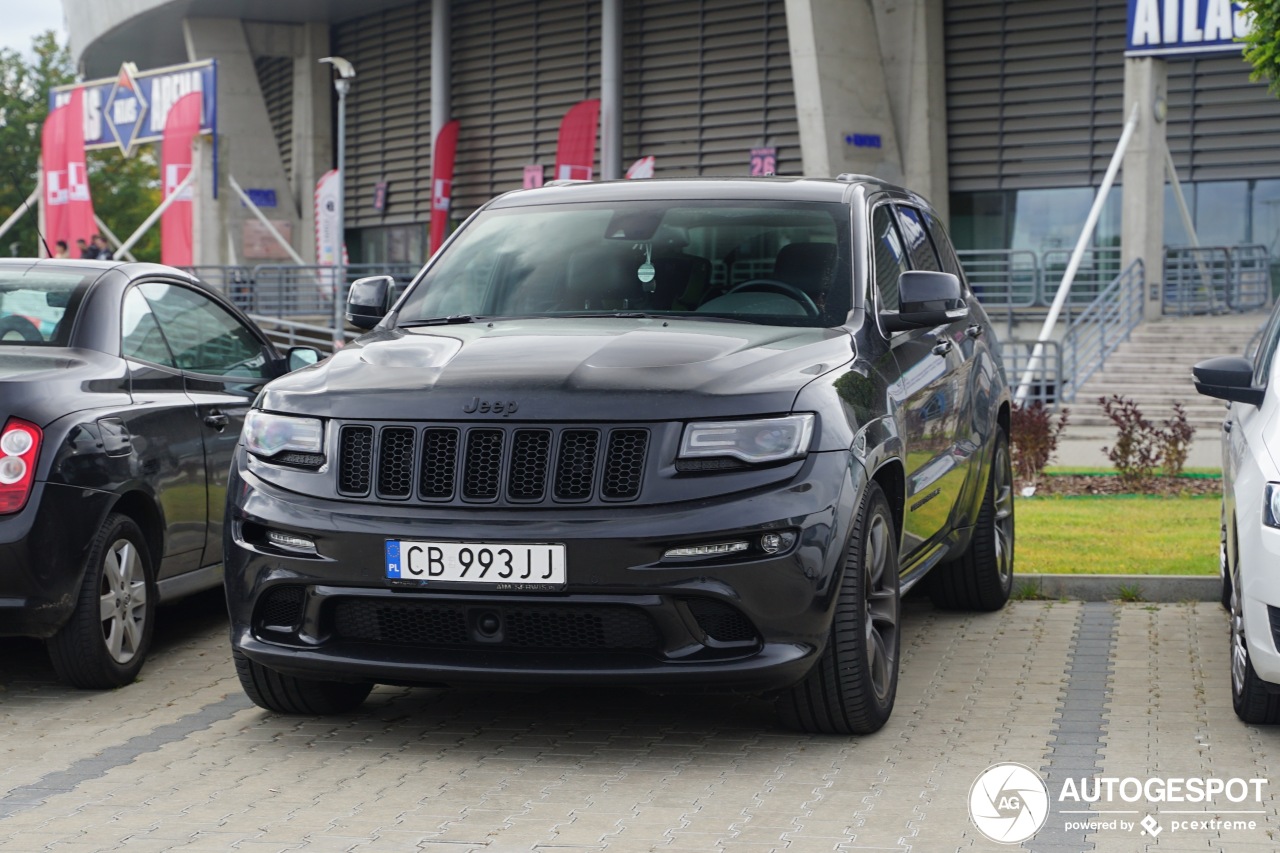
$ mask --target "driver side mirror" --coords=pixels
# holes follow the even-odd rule
[[[373,329],[390,309],[393,302],[395,283],[391,276],[379,275],[359,279],[352,283],[347,299],[346,320],[359,329]]]
[[[899,311],[888,310],[880,312],[884,328],[890,332],[933,327],[951,323],[965,318],[969,312],[958,276],[950,273],[919,270],[911,270],[902,273],[899,279]]]
[[[1236,356],[1224,356],[1201,361],[1193,367],[1194,384],[1198,392],[1206,396],[1261,407],[1265,396],[1265,387],[1253,386],[1253,363],[1248,359]]]
[[[322,356],[318,350],[312,347],[298,346],[289,349],[286,356],[287,369],[291,372],[318,363]]]

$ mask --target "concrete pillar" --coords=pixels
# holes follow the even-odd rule
[[[601,53],[601,83],[600,144],[601,176],[603,180],[614,180],[623,177],[622,158],[622,133],[623,93],[622,70],[622,0],[602,0]]]
[[[292,135],[292,172],[290,182],[300,213],[301,232],[294,236],[295,247],[304,258],[312,262],[316,256],[314,193],[318,179],[334,165],[332,134],[332,89],[330,67],[320,63],[319,59],[330,54],[329,29],[328,24],[314,23],[299,25],[300,45],[294,59]]]
[[[785,4],[803,169],[806,176],[828,177],[844,172],[868,173],[899,184],[905,177],[899,139],[888,93],[879,36],[871,0],[787,0]],[[866,144],[853,145],[854,135]]]
[[[874,7],[889,100],[900,144],[905,185],[930,199],[944,221],[949,220],[949,183],[947,142],[944,19],[943,0],[876,0]]]
[[[270,219],[290,222],[296,249],[303,229],[297,201],[285,170],[261,90],[244,23],[236,19],[208,18],[187,18],[183,20],[183,33],[190,61],[214,57],[218,59],[219,194],[215,204],[209,180],[205,180],[195,199],[219,222],[222,239],[212,239],[214,225],[205,218],[198,241],[196,264],[255,263],[241,256],[243,225],[253,214],[232,196],[225,179],[232,173],[243,188],[274,189],[279,207],[264,211]],[[208,173],[212,174],[212,159]]]
[[[442,128],[451,118],[451,0],[433,0],[432,13],[431,57],[431,143],[433,147]]]
[[[1128,116],[1137,104],[1139,118],[1124,159],[1122,174],[1122,218],[1121,239],[1122,267],[1138,258],[1143,259],[1146,285],[1144,320],[1152,320],[1161,317],[1164,249],[1163,226],[1165,171],[1167,92],[1166,60],[1150,57],[1125,59],[1124,116]]]

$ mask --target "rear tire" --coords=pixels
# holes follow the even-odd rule
[[[843,574],[826,648],[805,679],[779,696],[775,704],[780,718],[786,726],[806,732],[825,734],[870,734],[880,729],[889,719],[896,695],[900,641],[899,569],[896,531],[890,507],[878,483],[868,484],[846,548]]]
[[[254,703],[267,710],[282,714],[316,716],[346,713],[360,706],[372,690],[372,684],[323,681],[299,678],[278,672],[255,662],[239,651],[233,649],[233,657],[238,677],[245,692]]]
[[[933,603],[940,608],[981,611],[996,611],[1004,606],[1012,593],[1014,566],[1014,508],[1012,467],[1007,437],[1001,429],[996,434],[992,465],[977,522],[968,548],[959,559],[938,567],[931,573],[928,589]]]
[[[151,643],[155,610],[156,591],[152,561],[142,533],[135,522],[127,516],[112,513],[108,516],[91,544],[75,608],[69,620],[46,644],[53,666],[61,678],[75,687],[86,689],[109,689],[133,682],[143,665]]]

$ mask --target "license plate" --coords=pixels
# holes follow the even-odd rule
[[[390,540],[386,542],[386,576],[390,581],[429,584],[438,583],[480,585],[509,590],[559,588],[566,583],[565,546],[560,544],[473,543]]]

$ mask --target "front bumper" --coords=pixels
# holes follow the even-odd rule
[[[240,457],[233,466],[226,541],[226,584],[234,647],[263,666],[304,678],[434,685],[486,684],[615,683],[666,689],[765,691],[790,686],[805,676],[826,644],[852,518],[867,479],[848,453],[813,453],[791,479],[768,488],[679,505],[541,510],[349,504],[283,491],[247,472]],[[474,542],[554,542],[566,545],[568,584],[555,592],[513,593],[463,587],[394,588],[384,577],[385,542],[390,539]],[[773,555],[754,547],[745,555],[663,559],[670,547],[731,541],[756,542],[769,531],[795,533],[794,545]],[[266,529],[314,540],[315,555],[289,554],[266,543]]]
[[[49,638],[61,628],[73,611],[82,580],[88,551],[114,497],[108,493],[58,484],[36,483],[25,507],[16,514],[0,516],[0,636],[26,636]]]

